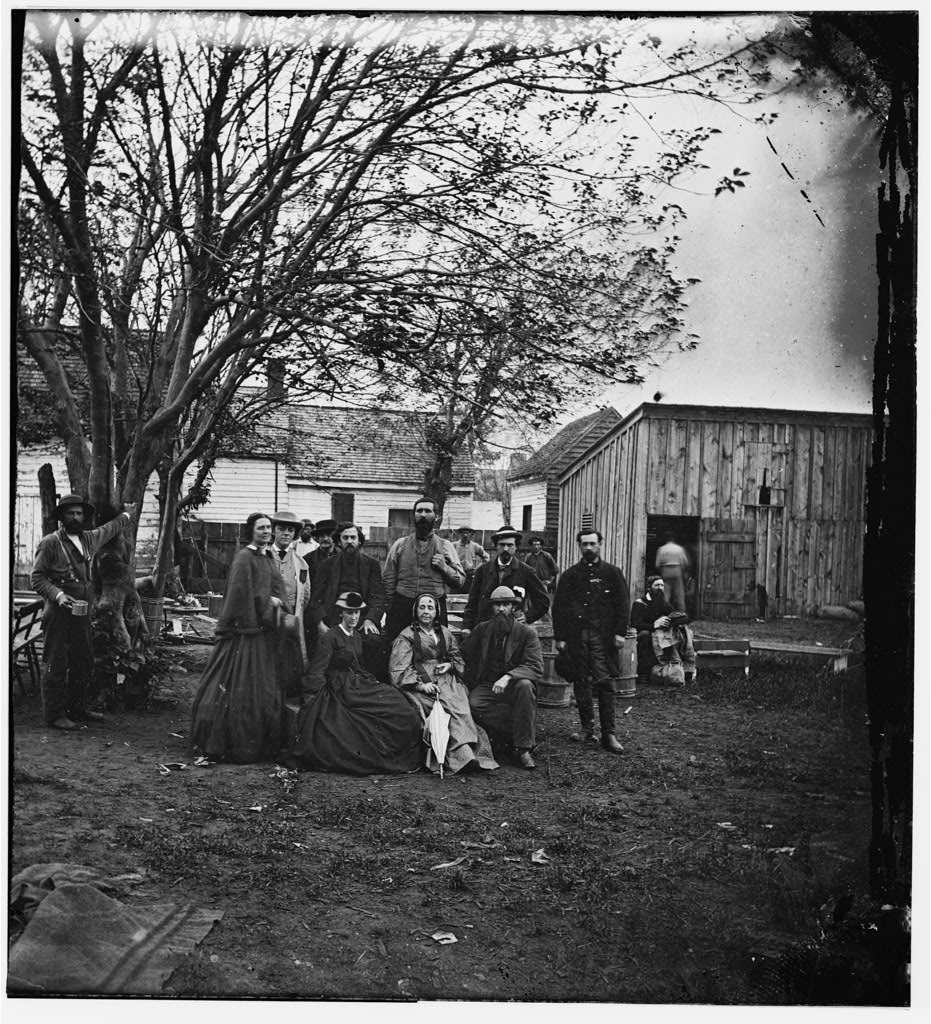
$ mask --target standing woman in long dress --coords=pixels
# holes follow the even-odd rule
[[[282,695],[276,670],[277,628],[285,594],[280,573],[272,562],[268,547],[273,533],[269,516],[257,512],[250,515],[245,526],[249,542],[233,561],[216,628],[216,642],[192,707],[191,743],[209,758],[237,763],[251,763],[276,757],[282,741]]]
[[[475,723],[470,710],[468,689],[464,683],[464,662],[455,638],[447,627],[437,624],[438,603],[433,595],[424,593],[418,596],[413,605],[413,623],[402,630],[393,643],[389,664],[392,683],[403,691],[411,694],[428,715],[437,699],[450,716],[449,737],[444,766],[450,773],[478,768],[493,769],[499,767],[492,754],[490,742],[484,730]],[[437,773],[440,767],[426,736],[427,767]]]
[[[381,682],[363,666],[362,637],[357,627],[365,604],[362,595],[351,590],[340,594],[334,606],[340,610],[341,621],[320,637],[308,673],[309,695],[299,715],[291,756],[297,767],[362,775],[376,773],[416,771],[422,763],[422,718],[417,704],[388,683]]]

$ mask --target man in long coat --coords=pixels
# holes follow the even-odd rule
[[[466,663],[470,705],[474,720],[494,737],[508,737],[512,743],[521,767],[530,770],[536,767],[531,753],[535,745],[536,684],[543,676],[542,648],[535,630],[514,619],[514,609],[520,600],[508,587],[497,587],[491,596],[493,618],[480,623],[462,643],[461,648]]]
[[[310,598],[309,570],[306,562],[295,550],[295,536],[302,529],[303,521],[290,510],[281,510],[272,515],[273,542],[269,549],[274,563],[281,576],[285,595],[285,610],[297,618],[297,634],[285,636],[281,642],[281,662],[279,666],[279,677],[287,695],[299,695],[301,691],[301,679],[308,663],[308,656],[305,638],[304,623]]]
[[[492,593],[497,587],[504,586],[514,590],[519,587],[524,593],[523,619],[528,625],[543,617],[549,609],[549,596],[539,576],[525,563],[516,557],[516,549],[520,534],[509,526],[502,526],[493,537],[497,552],[496,558],[479,566],[476,572],[462,620],[463,636],[479,623],[492,617]]]
[[[566,652],[573,667],[574,690],[582,728],[572,738],[583,741],[594,741],[594,719],[593,690],[597,689],[602,747],[613,753],[623,753],[623,748],[615,736],[615,712],[617,681],[620,674],[620,650],[624,645],[630,614],[630,598],[628,585],[620,569],[602,560],[600,554],[602,533],[588,528],[577,533],[582,559],[560,575],[552,609],[554,638],[557,650]]]
[[[46,600],[42,624],[43,640],[41,690],[43,716],[46,723],[56,729],[70,731],[78,728],[75,719],[102,718],[100,714],[87,710],[88,688],[93,679],[94,663],[90,610],[92,599],[92,571],[93,559],[102,546],[117,536],[132,516],[125,511],[101,527],[85,530],[84,526],[92,521],[95,509],[78,495],[71,494],[64,496],[54,513],[63,527],[39,541],[31,577],[32,589]],[[84,602],[82,615],[72,613],[83,607],[75,602]]]

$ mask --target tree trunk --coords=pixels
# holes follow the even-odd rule
[[[55,513],[57,505],[57,493],[53,470],[50,464],[46,463],[41,466],[38,472],[43,536],[54,532],[57,528],[57,519]]]
[[[436,529],[440,528],[446,501],[452,485],[453,455],[447,453],[439,452],[434,455],[433,464],[425,470],[423,490],[423,496],[430,498],[434,501],[437,514],[436,523]]]
[[[900,905],[910,904],[911,878],[914,663],[915,491],[916,451],[916,238],[913,214],[916,200],[916,111],[907,109],[900,86],[895,84],[880,155],[887,181],[879,189],[880,229],[877,239],[877,266],[879,278],[879,324],[874,365],[873,413],[874,444],[867,486],[867,529],[865,547],[866,677],[871,761],[872,826],[869,848],[870,889],[874,898]]]

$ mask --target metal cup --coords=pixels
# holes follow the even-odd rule
[[[75,616],[88,616],[88,602],[81,600],[74,600],[71,607],[71,614]]]

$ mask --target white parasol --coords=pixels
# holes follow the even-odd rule
[[[449,727],[450,715],[443,707],[438,698],[434,703],[430,713],[426,720],[425,727],[429,737],[430,746],[437,759],[439,766],[440,777],[443,778],[443,767],[449,739]]]

